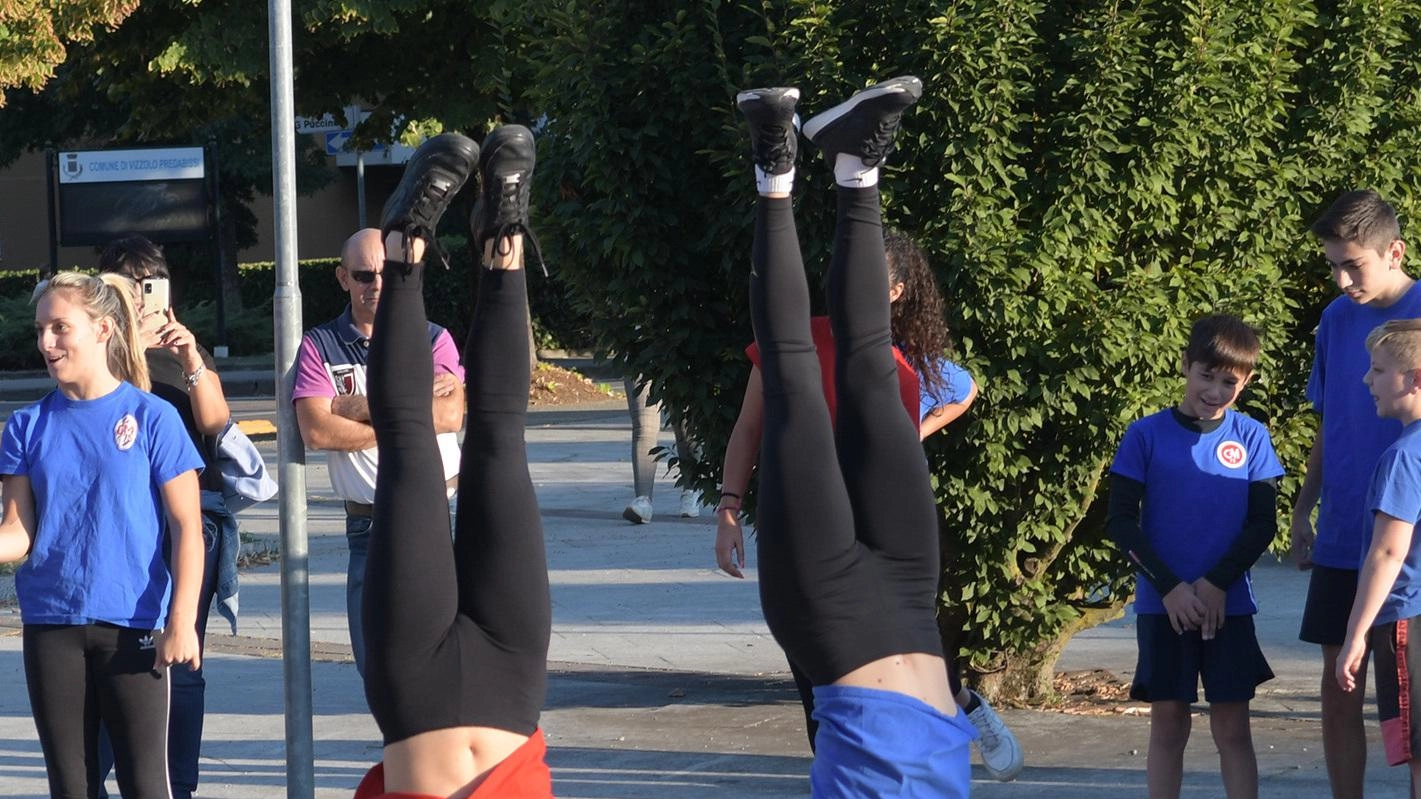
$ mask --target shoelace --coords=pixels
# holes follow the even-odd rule
[[[503,244],[510,236],[521,233],[525,240],[524,245],[525,261],[529,252],[536,259],[545,277],[550,277],[546,263],[541,255],[541,247],[533,231],[518,218],[518,211],[527,207],[528,195],[531,190],[531,183],[524,175],[518,181],[504,181],[500,191],[500,197],[492,230],[484,240],[491,238],[495,243],[495,252],[500,255],[508,255],[511,251],[511,243],[506,250]]]
[[[981,740],[981,746],[988,749],[993,748],[997,745],[1001,736],[1000,724],[999,720],[989,716],[985,718],[985,723],[978,729]]]
[[[792,140],[786,127],[778,124],[764,129],[767,135],[762,137],[761,141],[765,148],[761,155],[760,167],[767,172],[793,161],[794,154],[790,145]]]
[[[879,121],[870,137],[865,141],[864,154],[880,162],[885,159],[892,150],[894,137],[902,116],[901,112],[884,117]],[[869,162],[869,158],[865,158],[865,162]]]

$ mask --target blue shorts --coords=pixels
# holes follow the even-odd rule
[[[1149,702],[1170,701],[1197,702],[1198,684],[1202,677],[1207,702],[1245,702],[1254,698],[1256,686],[1274,677],[1257,641],[1252,615],[1229,615],[1213,640],[1203,641],[1199,630],[1176,635],[1166,614],[1139,614],[1137,620],[1138,662],[1130,693],[1132,699]]]
[[[879,797],[909,799],[966,799],[970,789],[969,745],[978,735],[962,710],[950,718],[924,702],[897,692],[850,686],[827,685],[814,687],[815,705],[814,718],[819,724],[810,779],[812,796],[827,799],[871,799]]]

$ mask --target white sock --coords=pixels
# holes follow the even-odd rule
[[[768,175],[757,165],[754,170],[755,174],[757,192],[763,195],[783,193],[792,193],[795,171],[792,167],[788,172],[777,175]]]
[[[876,166],[872,167],[865,165],[862,159],[856,156],[844,153],[838,153],[834,165],[835,180],[838,185],[853,188],[865,188],[877,185],[879,171]]]

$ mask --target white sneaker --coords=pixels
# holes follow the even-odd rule
[[[985,699],[975,692],[971,691],[979,703],[978,707],[966,715],[979,734],[978,746],[984,768],[996,780],[1004,782],[1014,780],[1024,767],[1024,754],[1018,741],[1002,720]]]
[[[700,503],[696,492],[689,490],[682,490],[680,494],[680,504],[679,513],[681,518],[697,518],[700,514]]]
[[[653,516],[653,506],[650,498],[646,496],[637,496],[624,510],[622,517],[631,523],[642,524],[649,523]]]

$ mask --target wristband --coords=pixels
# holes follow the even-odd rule
[[[720,494],[720,498],[730,497],[738,500],[742,499],[741,495],[737,493],[722,490]]]
[[[722,505],[717,506],[715,510],[717,514],[724,510],[728,510],[738,514],[741,509],[740,505]]]

